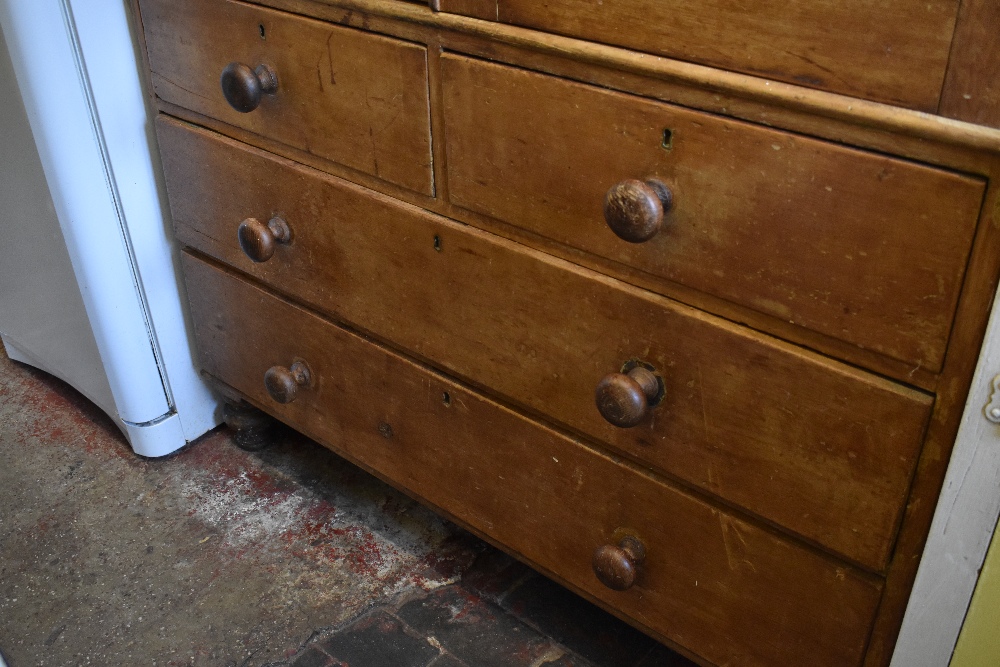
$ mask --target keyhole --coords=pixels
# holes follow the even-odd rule
[[[661,147],[667,150],[672,150],[673,131],[669,129],[664,129],[662,137]]]
[[[441,252],[442,248],[440,237],[436,234],[433,239],[433,246],[435,250],[436,251]]]
[[[266,35],[265,28],[263,24],[259,24],[259,31],[260,37],[262,40],[266,39]]]

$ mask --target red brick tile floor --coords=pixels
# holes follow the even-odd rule
[[[0,645],[11,667],[99,665],[103,666],[338,667],[666,667],[692,664],[291,430],[280,431],[271,447],[253,454],[235,447],[227,430],[218,429],[167,458],[147,459],[134,455],[110,419],[71,388],[41,371],[9,360],[0,351]]]

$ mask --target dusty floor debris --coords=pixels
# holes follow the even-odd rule
[[[90,665],[237,666],[292,665],[296,667],[430,665],[590,666],[687,664],[652,641],[534,573],[290,429],[267,451],[249,453],[234,447],[229,433],[220,429],[168,458],[151,460],[135,456],[111,420],[73,390],[45,373],[8,360],[0,351],[0,629],[0,644],[12,667]],[[456,600],[478,614],[455,621]],[[337,652],[355,655],[348,664]]]
[[[261,665],[285,658],[319,628],[337,625],[370,605],[372,600],[392,596],[412,587],[433,588],[447,582],[476,555],[477,542],[415,503],[303,438],[290,435],[268,452],[251,454],[234,447],[225,431],[216,432],[168,459],[144,460],[134,455],[112,422],[78,394],[43,373],[3,359],[0,368],[0,515],[0,640],[13,665],[130,664],[195,665]]]

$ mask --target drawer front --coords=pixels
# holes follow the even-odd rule
[[[882,587],[878,581],[802,548],[562,436],[222,271],[186,255],[183,261],[203,369],[239,390],[269,412],[452,515],[633,620],[717,664],[766,665],[858,665]],[[634,587],[620,593],[605,588],[592,573],[592,555],[598,547],[614,541],[624,529],[640,537],[648,552]],[[271,367],[288,365],[302,359],[310,369],[310,384],[299,388],[291,403],[277,403],[266,392],[263,377]]]
[[[563,243],[746,306],[775,317],[934,372],[941,366],[985,187],[982,181],[903,161],[501,65],[448,54],[442,60],[449,192],[453,203]],[[618,182],[659,177],[673,192],[673,204],[657,234],[642,244],[626,242],[612,232],[604,217],[605,194]]]
[[[573,430],[581,432],[780,524],[874,569],[882,569],[891,546],[932,401],[928,397],[492,235],[447,220],[211,133],[161,119],[158,128],[172,213],[179,240],[309,304]],[[611,426],[595,407],[595,387],[632,359],[645,361],[662,375],[666,396],[643,423],[630,429]],[[291,244],[275,244],[270,260],[252,263],[240,250],[236,232],[243,219],[267,220],[278,215],[291,227]]]
[[[959,2],[955,0],[933,0],[917,3],[907,0],[791,0],[756,0],[750,3],[725,0],[616,0],[612,2],[588,2],[581,0],[435,0],[442,10],[571,36],[873,100],[889,102],[934,113],[944,80]]]
[[[407,42],[228,0],[140,0],[153,88],[161,99],[424,194],[433,195],[426,48]],[[256,69],[261,63],[273,69],[278,81],[276,93],[261,95],[258,108],[243,114],[228,105],[219,81],[224,69],[234,61]]]

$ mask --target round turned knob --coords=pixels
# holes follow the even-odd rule
[[[641,366],[636,366],[626,373],[613,373],[604,377],[598,385],[595,394],[597,407],[602,416],[612,425],[624,428],[634,427],[645,419],[650,409],[650,403],[656,400],[660,393],[660,382],[653,372]]]
[[[649,240],[658,233],[662,225],[664,214],[670,210],[672,205],[672,194],[667,185],[656,179],[639,180],[635,179],[627,179],[616,184],[609,189],[606,195],[604,205],[604,214],[607,225],[619,238],[632,243],[641,243]]]
[[[619,591],[624,591],[633,586],[636,580],[639,568],[645,557],[645,547],[638,538],[631,536],[624,536],[617,545],[604,545],[595,550],[592,563],[593,569],[598,579],[607,587]]]
[[[291,231],[286,222],[280,218],[275,217],[265,224],[254,218],[249,218],[241,222],[238,228],[237,233],[239,244],[244,253],[254,262],[263,262],[269,260],[273,255],[277,243],[288,244],[291,239]]]
[[[232,108],[243,113],[251,112],[258,107],[264,94],[271,94],[277,91],[277,78],[275,73],[268,65],[261,64],[256,69],[252,69],[247,65],[237,62],[232,62],[226,66],[221,75],[220,82],[223,94]]]
[[[268,369],[264,376],[264,384],[269,395],[276,401],[283,404],[291,403],[296,397],[299,388],[309,384],[311,375],[309,369],[303,361],[293,363],[291,367],[275,366]]]

